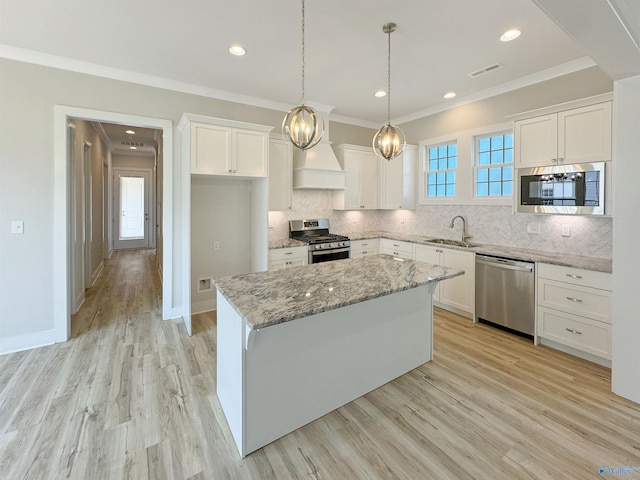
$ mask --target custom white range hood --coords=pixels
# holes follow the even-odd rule
[[[301,150],[294,147],[293,184],[293,189],[314,189],[337,190],[345,188],[345,172],[342,170],[329,141],[329,124],[328,115],[322,112],[315,111],[318,115],[322,115],[325,123],[325,132],[322,140],[314,147],[308,150]]]

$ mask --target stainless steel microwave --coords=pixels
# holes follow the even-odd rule
[[[517,173],[516,194],[516,211],[522,213],[573,214],[604,215],[605,163],[601,162],[567,165],[560,165],[518,169]]]

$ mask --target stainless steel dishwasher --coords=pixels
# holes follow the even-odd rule
[[[475,307],[477,320],[489,322],[529,336],[534,336],[535,320],[535,294],[534,263],[484,255],[476,254],[476,298]]]

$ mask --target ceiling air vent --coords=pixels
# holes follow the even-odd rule
[[[498,69],[502,68],[504,65],[500,63],[495,63],[495,64],[488,66],[476,71],[469,73],[468,74],[469,77],[474,78],[485,74]]]
[[[130,146],[140,147],[144,147],[145,145],[144,143],[131,141],[121,141],[121,145]]]

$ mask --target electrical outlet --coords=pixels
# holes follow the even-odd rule
[[[212,291],[213,289],[212,282],[212,278],[208,277],[209,278],[202,278],[198,279],[198,286],[197,291],[200,292]]]
[[[539,223],[528,223],[527,226],[527,233],[530,234],[536,234],[536,235],[540,234],[540,227]]]
[[[215,250],[219,250],[220,248],[220,242],[218,241],[214,241],[213,244],[213,249]]]
[[[564,237],[570,237],[571,235],[571,226],[567,224],[563,224],[561,227],[561,235]]]

